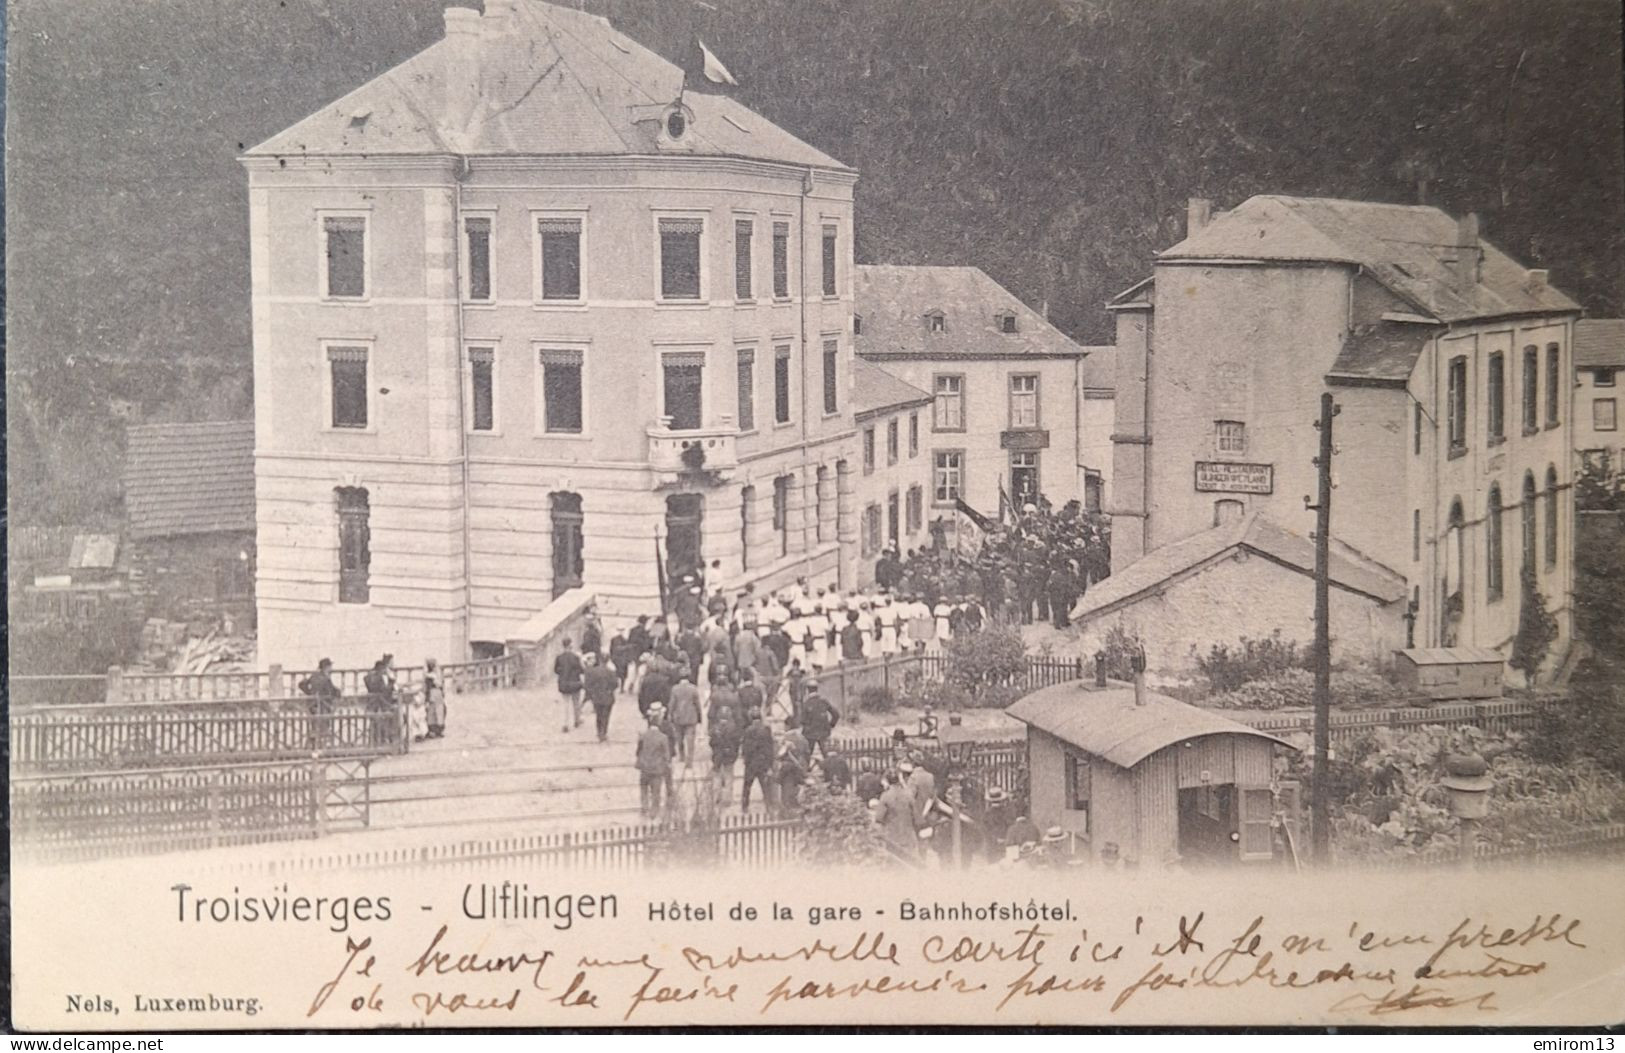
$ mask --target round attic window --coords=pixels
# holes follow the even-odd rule
[[[681,139],[686,132],[687,120],[682,110],[674,110],[667,115],[665,123],[668,137],[673,140]]]

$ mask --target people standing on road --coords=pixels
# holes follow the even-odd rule
[[[681,669],[680,665],[674,667],[656,655],[649,655],[643,664],[643,671],[640,675],[637,697],[640,714],[646,718],[654,705],[664,705],[668,700],[673,679],[670,670],[674,668]]]
[[[834,728],[840,722],[840,716],[833,707],[819,692],[817,686],[813,684],[803,701],[796,718],[809,746],[809,752],[816,750],[825,755],[828,751],[827,744]]]
[[[860,662],[864,655],[864,634],[858,623],[859,615],[857,611],[848,611],[845,616],[845,621],[841,630],[840,641],[841,661],[846,662]]]
[[[719,685],[718,690],[723,691],[723,697],[731,702],[734,710],[736,722],[743,728],[743,714],[763,707],[763,695],[753,676],[748,673],[743,674],[737,690],[730,685]]]
[[[600,656],[603,648],[602,627],[594,610],[589,609],[585,616],[580,650],[582,655]]]
[[[898,854],[907,859],[916,859],[919,854],[918,834],[914,814],[912,796],[896,771],[887,771],[883,778],[886,787],[879,796],[876,818],[884,838]]]
[[[309,706],[311,725],[308,740],[311,750],[321,750],[332,743],[332,723],[335,706],[341,696],[340,690],[332,679],[331,673],[333,664],[331,659],[325,657],[319,660],[317,671],[301,680],[297,686],[299,691],[311,699]]]
[[[366,709],[369,715],[368,740],[371,746],[382,746],[390,743],[394,737],[386,729],[391,718],[398,720],[397,705],[393,679],[388,668],[392,656],[386,655],[376,662],[373,668],[365,675],[363,683],[367,693]]]
[[[852,775],[849,763],[841,753],[825,750],[822,759],[822,769],[824,777],[830,789],[836,792],[845,792],[852,786]]]
[[[596,657],[588,659],[584,674],[583,688],[586,701],[593,707],[597,740],[602,743],[606,740],[619,677],[614,669]]]
[[[743,729],[738,708],[723,707],[713,710],[713,715],[708,722],[708,738],[711,754],[716,799],[720,802],[726,802],[731,797],[734,766],[740,754],[743,738]],[[717,703],[713,697],[713,708]]]
[[[627,678],[636,661],[636,656],[629,638],[626,634],[618,632],[612,636],[608,648],[608,659],[616,674],[618,687],[622,690],[628,689]]]
[[[779,782],[779,801],[781,813],[794,815],[799,809],[799,791],[805,780],[812,762],[812,747],[794,718],[785,720],[785,733],[779,748],[778,778]]]
[[[635,754],[635,764],[639,773],[641,811],[645,818],[657,818],[662,809],[662,793],[670,777],[672,750],[668,736],[659,728],[656,714],[651,712],[648,725],[638,738]]]
[[[699,690],[685,671],[672,688],[669,707],[669,715],[676,732],[675,744],[677,757],[685,766],[691,764],[695,758],[696,729],[701,719],[700,697]]]
[[[742,734],[741,755],[743,763],[743,784],[740,809],[748,814],[753,783],[760,787],[766,811],[771,815],[776,811],[776,787],[773,777],[777,757],[773,733],[764,721],[760,709],[749,714],[749,724]]]
[[[555,660],[554,669],[561,706],[563,733],[567,734],[574,728],[579,728],[582,721],[581,717],[583,677],[584,668],[581,658],[573,649],[572,640],[566,637],[562,642],[562,650]]]
[[[447,712],[444,688],[436,659],[430,657],[425,659],[423,690],[426,712],[426,738],[443,738]]]

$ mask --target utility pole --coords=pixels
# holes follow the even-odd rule
[[[1322,393],[1319,419],[1315,423],[1319,436],[1319,453],[1313,462],[1317,469],[1318,499],[1313,505],[1305,498],[1306,507],[1316,510],[1315,552],[1314,649],[1314,750],[1311,783],[1311,859],[1320,865],[1330,861],[1330,812],[1328,794],[1330,679],[1329,576],[1331,509],[1333,483],[1332,464],[1335,448],[1333,441],[1333,421],[1340,411],[1330,392]]]

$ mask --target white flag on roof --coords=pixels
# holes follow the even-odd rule
[[[706,78],[714,83],[738,86],[738,82],[728,69],[703,42],[697,40],[703,56],[703,71]]]

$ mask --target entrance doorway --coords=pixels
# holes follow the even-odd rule
[[[1035,452],[1013,452],[1010,456],[1010,495],[1018,513],[1029,503],[1037,505],[1039,496],[1039,455]]]
[[[701,542],[704,501],[701,494],[674,494],[667,497],[666,526],[666,555],[668,580],[675,587],[686,576],[691,576],[698,582],[703,564]]]
[[[569,589],[581,586],[584,576],[582,499],[579,494],[568,492],[556,492],[550,495],[551,515],[553,595],[555,599]]]
[[[1178,851],[1184,863],[1194,866],[1228,863],[1239,859],[1239,823],[1235,787],[1229,784],[1192,787],[1178,790]]]

